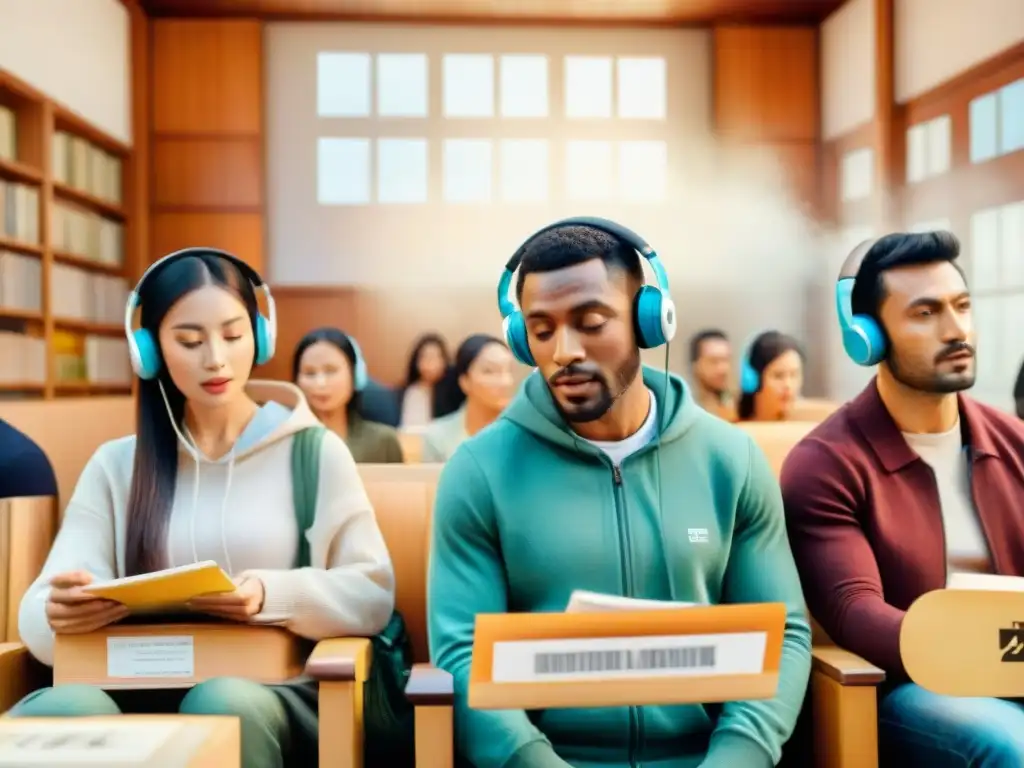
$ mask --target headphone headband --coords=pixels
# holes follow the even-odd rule
[[[854,248],[844,261],[840,269],[839,275],[837,279],[841,280],[849,278],[856,279],[865,258],[877,240],[872,238],[863,241]]]
[[[852,298],[857,276],[867,255],[878,240],[873,238],[859,243],[845,259],[840,269],[835,289],[837,314],[842,334],[842,343],[847,354],[857,365],[868,366],[874,365],[884,359],[887,347],[887,338],[882,328],[874,318],[867,316],[854,314]]]

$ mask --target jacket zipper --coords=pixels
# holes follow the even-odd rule
[[[612,468],[615,491],[615,501],[616,513],[619,529],[620,555],[620,566],[622,570],[622,586],[626,597],[634,597],[634,583],[632,569],[631,540],[627,515],[623,478],[620,467],[613,464]],[[643,768],[637,758],[640,747],[641,734],[643,733],[643,708],[630,706],[628,710],[629,720],[629,734],[628,757],[630,768]]]

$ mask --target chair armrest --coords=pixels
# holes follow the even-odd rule
[[[0,643],[0,712],[6,712],[25,696],[32,691],[36,682],[32,667],[32,659],[26,647],[20,643]]]
[[[844,686],[875,686],[885,681],[885,672],[855,654],[835,646],[821,646],[812,648],[813,671],[821,673]]]
[[[368,677],[372,660],[372,647],[369,639],[360,637],[352,638],[335,638],[323,640],[318,643],[306,663],[305,671],[310,677],[323,682],[364,682]]]
[[[426,706],[452,706],[454,702],[454,682],[451,674],[432,665],[420,663],[413,666],[410,677],[405,688],[406,697],[415,707]]]

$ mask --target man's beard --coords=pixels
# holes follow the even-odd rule
[[[895,350],[890,350],[886,362],[894,379],[908,388],[931,394],[948,394],[963,391],[973,387],[976,377],[976,355],[968,359],[974,367],[969,374],[943,373],[934,368],[926,370],[917,369],[912,365],[904,365]],[[956,352],[970,351],[974,355],[974,348],[965,342],[958,342],[947,347],[937,356],[936,363]]]
[[[571,365],[550,377],[549,384],[553,385],[558,378],[570,375],[591,375],[598,386],[599,391],[596,395],[568,408],[564,406],[557,396],[553,397],[556,408],[568,423],[584,423],[598,420],[604,416],[633,382],[641,370],[641,358],[639,348],[634,348],[633,352],[617,371],[615,378],[616,387],[614,392],[602,373]]]

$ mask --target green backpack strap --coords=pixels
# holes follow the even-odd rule
[[[298,527],[298,545],[295,564],[296,568],[309,567],[311,563],[310,549],[306,533],[313,525],[316,513],[320,468],[320,457],[321,447],[326,431],[325,427],[318,425],[302,430],[293,436],[291,454],[293,493],[293,505]]]

